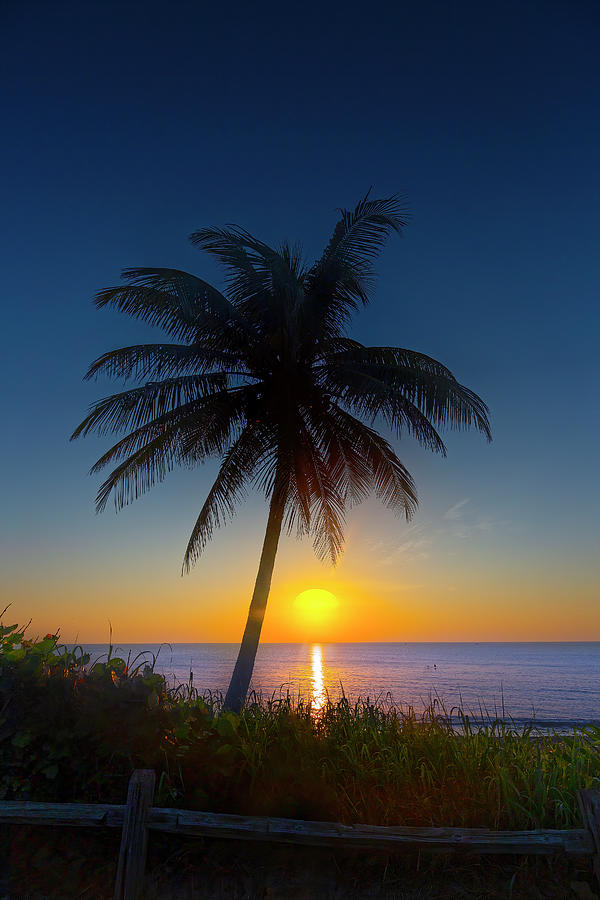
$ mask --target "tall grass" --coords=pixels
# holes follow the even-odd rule
[[[446,712],[437,701],[421,713],[367,700],[328,700],[315,716],[307,702],[288,695],[278,700],[257,700],[245,710],[236,725],[239,750],[250,788],[244,798],[245,811],[338,819],[345,822],[380,824],[444,825],[520,829],[573,827],[579,820],[577,790],[584,787],[600,787],[600,727],[588,727],[567,735],[541,732],[533,726],[517,727],[507,719],[468,716],[459,711]]]

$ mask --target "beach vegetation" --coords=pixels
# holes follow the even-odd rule
[[[368,824],[476,827],[516,829],[576,827],[580,821],[576,792],[582,788],[600,788],[600,726],[588,726],[563,735],[541,732],[533,724],[519,729],[506,717],[474,716],[460,710],[446,710],[436,699],[422,712],[397,707],[384,700],[329,698],[317,712],[306,699],[286,693],[272,697],[250,696],[240,715],[224,709],[223,698],[189,684],[169,685],[154,669],[152,656],[143,654],[133,661],[110,653],[94,661],[82,647],[66,649],[55,634],[27,640],[25,628],[0,626],[0,800],[124,803],[129,776],[135,768],[153,768],[158,779],[154,806]]]

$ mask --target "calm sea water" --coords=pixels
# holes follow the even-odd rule
[[[421,711],[433,697],[441,698],[448,710],[456,706],[478,713],[481,707],[492,715],[501,714],[503,706],[507,715],[520,724],[534,719],[539,726],[567,728],[577,724],[600,722],[600,642],[563,643],[400,643],[264,644],[259,648],[252,687],[264,695],[279,695],[281,690],[304,695],[318,708],[327,694],[333,698],[339,697],[342,689],[348,698],[377,698]],[[174,682],[187,682],[192,671],[194,686],[200,690],[225,691],[238,650],[237,644],[122,645],[113,651],[126,659],[129,653],[132,660],[142,649],[158,655],[156,668]],[[93,660],[107,652],[107,645],[86,645]]]

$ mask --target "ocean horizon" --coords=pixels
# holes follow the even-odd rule
[[[351,701],[361,699],[391,704],[420,713],[433,702],[457,716],[458,709],[470,716],[508,719],[520,726],[533,722],[540,728],[564,729],[600,723],[600,641],[424,642],[361,642],[265,643],[260,645],[250,690],[268,698],[289,694],[310,700],[317,710],[328,696],[335,701],[343,694]],[[135,665],[155,661],[155,670],[165,675],[169,684],[190,683],[200,692],[225,692],[240,644],[215,642],[150,644],[114,642],[112,653]],[[93,661],[107,656],[109,644],[84,644]]]

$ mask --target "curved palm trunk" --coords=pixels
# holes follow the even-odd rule
[[[278,492],[274,491],[270,505],[265,537],[256,581],[243,637],[237,659],[224,704],[226,709],[239,713],[245,701],[253,670],[269,593],[277,548],[280,535],[285,505],[285,501]]]

